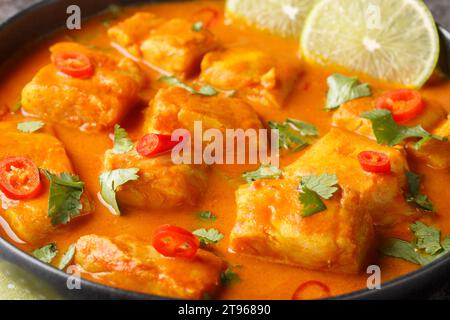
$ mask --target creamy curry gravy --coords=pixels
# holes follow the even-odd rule
[[[114,236],[122,234],[130,234],[151,242],[154,230],[162,224],[175,224],[191,230],[202,227],[215,227],[225,234],[225,239],[217,245],[216,251],[232,264],[242,266],[238,271],[242,281],[223,289],[219,297],[223,299],[289,299],[300,283],[310,280],[318,280],[328,285],[334,296],[365,288],[368,275],[345,275],[307,270],[229,253],[227,249],[229,234],[235,222],[235,189],[242,184],[241,174],[246,171],[256,169],[258,166],[216,166],[211,170],[208,192],[197,208],[153,211],[125,210],[121,217],[114,216],[96,199],[99,188],[98,177],[102,170],[102,158],[104,153],[112,144],[107,132],[95,134],[83,132],[56,124],[57,137],[63,142],[70,158],[95,203],[95,212],[88,217],[73,220],[69,225],[60,229],[41,244],[56,242],[62,251],[70,244],[76,242],[80,236],[91,234]],[[81,31],[61,31],[46,38],[21,55],[2,76],[0,84],[0,103],[13,106],[19,98],[23,87],[29,82],[38,70],[50,61],[49,47],[56,42],[74,39],[80,43],[105,48],[112,54],[119,55],[110,47],[102,15],[84,22]],[[322,136],[330,129],[332,113],[323,109],[327,90],[326,78],[337,70],[314,66],[304,66],[303,71],[283,109],[279,110],[265,110],[262,115],[263,120],[283,121],[289,117],[304,120],[317,126]],[[280,38],[236,22],[229,24],[222,19],[212,30],[225,47],[239,47],[259,49],[293,62],[298,62],[298,41]],[[410,159],[410,168],[424,177],[425,192],[435,204],[438,214],[429,215],[421,220],[438,225],[443,234],[450,234],[449,187],[450,175],[449,171],[438,171],[414,162]],[[137,11],[150,11],[163,18],[188,17],[204,6],[216,7],[223,16],[223,2],[189,2],[184,3],[158,4],[127,8],[119,19],[123,19]],[[381,266],[383,281],[387,281],[415,270],[416,266],[401,260],[378,256],[373,262]],[[450,83],[437,77],[421,90],[422,95],[439,103],[450,112]],[[132,111],[122,124],[134,140],[140,138],[144,105]],[[394,227],[377,229],[379,238],[391,236],[410,239],[409,222]],[[161,84],[157,82],[158,74],[149,69],[145,69],[151,79],[146,95],[150,100]],[[195,214],[200,210],[209,210],[217,214],[217,222],[201,222]],[[376,93],[388,89],[389,85],[376,82],[360,77],[370,83]],[[282,166],[289,164],[303,154],[302,152],[282,158]],[[20,248],[30,253],[36,247],[16,244]],[[12,115],[8,118],[21,118],[23,115]],[[1,229],[2,237],[11,240]],[[85,274],[85,278],[92,279],[91,275]]]

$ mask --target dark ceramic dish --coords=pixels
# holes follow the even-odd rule
[[[64,26],[67,18],[66,9],[69,5],[73,4],[73,0],[47,0],[39,3],[21,12],[4,23],[0,25],[0,61],[6,61],[38,39],[52,31]],[[81,290],[67,290],[68,275],[61,271],[47,264],[43,263],[18,249],[4,239],[0,238],[0,256],[13,263],[36,276],[39,280],[51,285],[62,296],[69,299],[165,299],[165,298],[117,289],[81,279]],[[425,298],[438,289],[450,279],[450,254],[414,272],[384,284],[380,290],[363,290],[333,298],[338,299],[411,299]],[[79,0],[75,2],[82,8],[83,17],[91,16],[100,12],[112,3],[124,5],[153,1],[125,0]],[[446,74],[450,76],[450,33],[440,27],[441,45],[440,69]]]

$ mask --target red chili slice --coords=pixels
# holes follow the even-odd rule
[[[144,136],[138,141],[136,149],[139,154],[146,157],[155,157],[166,153],[171,151],[171,150],[182,141],[172,141],[171,135],[156,134],[148,134]]]
[[[74,78],[84,79],[92,77],[94,73],[94,67],[89,57],[83,54],[75,52],[67,52],[54,55],[53,58],[54,63],[58,70]]]
[[[323,283],[315,280],[311,280],[304,283],[299,286],[296,290],[292,297],[292,300],[306,300],[323,299],[331,296],[331,291],[329,287]]]
[[[377,173],[386,174],[391,172],[391,166],[389,157],[383,153],[371,151],[365,151],[358,154],[358,159],[364,171],[372,173]]]
[[[210,7],[206,7],[201,9],[194,14],[194,19],[197,23],[197,21],[202,21],[206,27],[210,27],[217,23],[220,17],[220,15],[219,11],[215,9]]]
[[[41,184],[39,171],[32,161],[23,157],[9,157],[0,162],[0,189],[9,199],[16,200],[22,200],[34,198],[38,195],[41,189]]]
[[[426,104],[418,91],[407,89],[402,89],[388,92],[378,99],[376,103],[376,108],[381,109],[387,109],[392,111],[393,117],[396,122],[401,123],[407,122],[413,119],[419,115],[425,108]]]
[[[200,245],[199,240],[190,232],[184,229],[175,226],[167,225],[163,225],[157,229],[154,235],[153,242],[153,247],[161,254],[167,257],[177,257],[182,258],[191,259],[195,256]]]

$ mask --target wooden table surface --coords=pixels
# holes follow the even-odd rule
[[[444,26],[450,31],[450,0],[425,0],[431,9],[436,19],[440,24]],[[23,9],[33,4],[43,0],[0,0],[0,23],[2,22],[10,16]],[[446,299],[450,300],[450,278],[447,288],[435,294],[434,298],[441,299]],[[0,299],[4,298],[8,298],[8,295],[2,295],[2,288],[0,288]],[[8,284],[8,290],[13,289],[14,284]],[[43,298],[46,296],[35,295],[36,298]],[[0,271],[0,283],[1,285],[2,275]],[[29,296],[23,295],[24,298]]]

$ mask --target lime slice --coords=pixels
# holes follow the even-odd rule
[[[424,3],[418,0],[321,0],[312,10],[305,23],[301,41],[301,51],[306,60],[312,62],[337,65],[359,73],[365,74],[377,79],[411,87],[421,87],[432,74],[437,64],[439,53],[439,39],[435,22],[430,12]]]
[[[227,0],[226,5],[226,10],[231,17],[243,18],[254,25],[285,37],[296,37],[300,36],[306,17],[317,0],[263,0]]]

